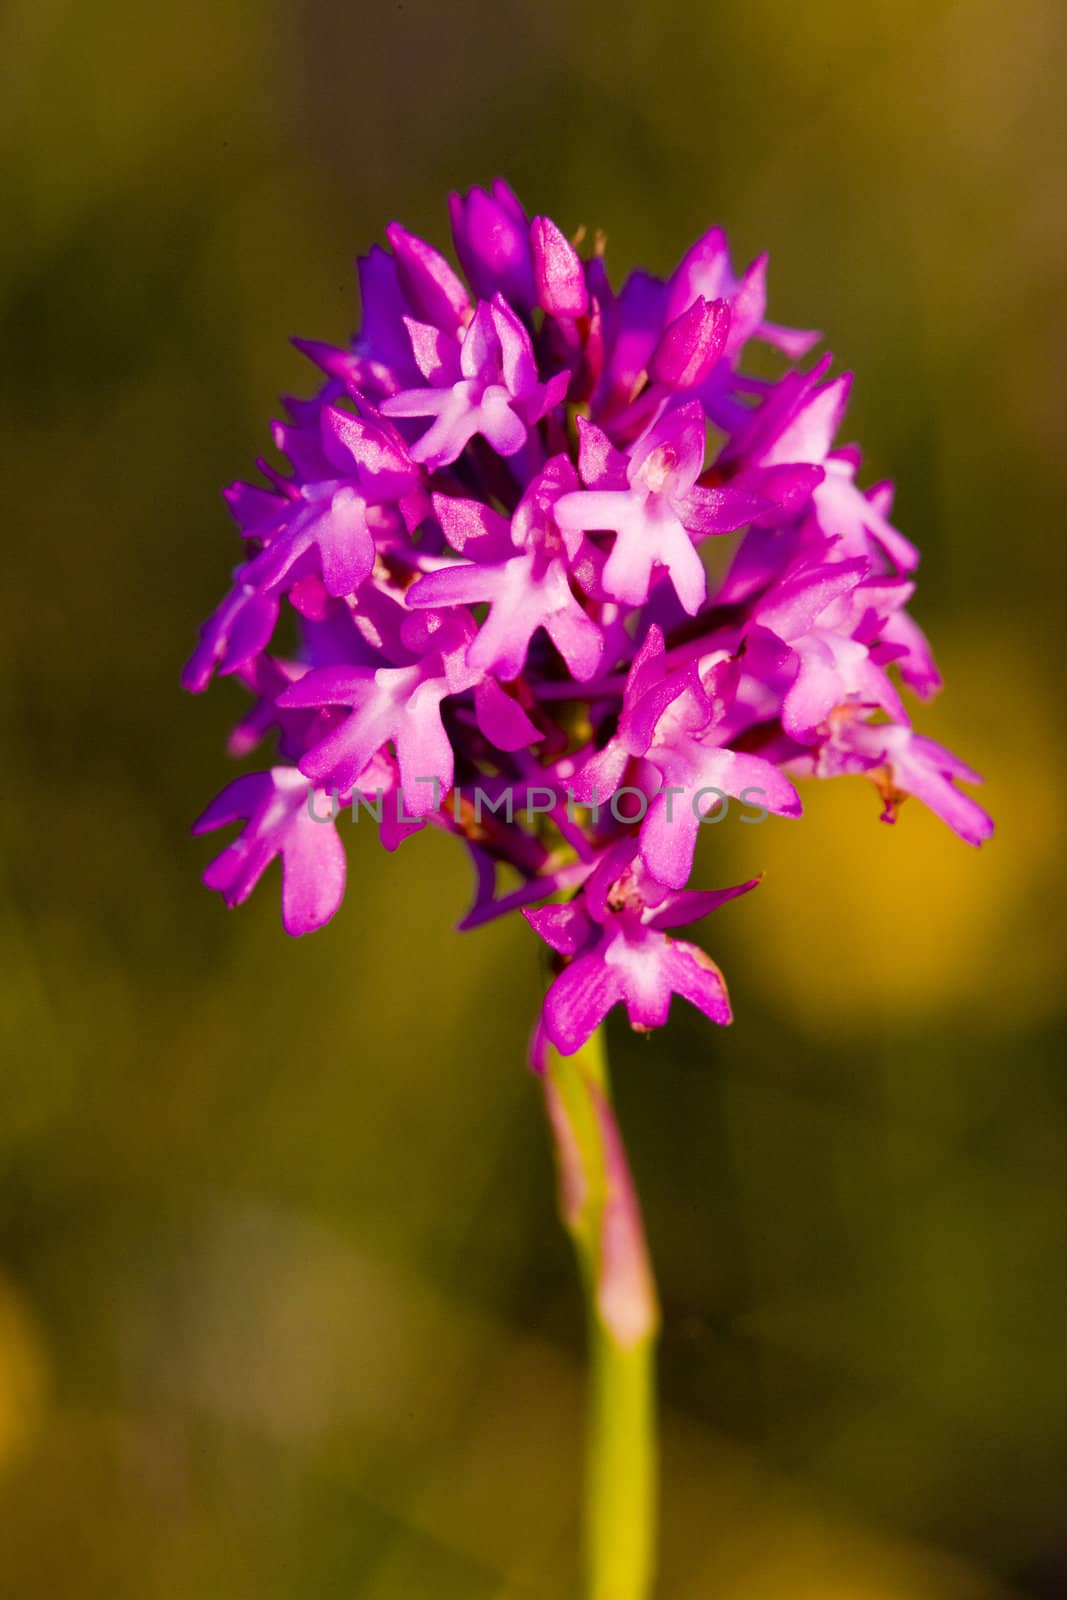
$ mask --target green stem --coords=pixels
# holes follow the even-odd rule
[[[550,1050],[545,1079],[547,1111],[556,1147],[561,1217],[574,1242],[586,1298],[591,1371],[585,1485],[585,1600],[648,1600],[654,1571],[657,1477],[654,1352],[659,1316],[636,1193],[612,1109],[602,1029],[578,1053],[565,1058]]]

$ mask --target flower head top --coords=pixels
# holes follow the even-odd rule
[[[235,755],[273,737],[278,764],[234,780],[206,810],[196,830],[244,824],[204,877],[232,905],[244,900],[275,856],[282,858],[284,927],[297,935],[328,921],[344,895],[344,853],[336,824],[342,805],[373,812],[388,850],[429,823],[456,835],[472,855],[477,890],[463,927],[518,909],[551,950],[556,969],[538,1035],[572,1053],[617,1003],[639,1030],[660,1026],[676,993],[720,1023],[731,1017],[721,973],[700,949],[669,932],[753,887],[689,890],[698,827],[736,799],[764,814],[800,815],[794,777],[866,773],[879,789],[887,822],[913,793],[970,844],[990,836],[990,819],[956,784],[978,776],[912,727],[897,682],[925,699],[941,685],[927,641],[908,613],[918,552],[890,523],[890,486],[858,487],[859,451],[838,441],[851,378],[829,376],[830,358],[766,381],[743,372],[747,345],[757,339],[797,362],[819,337],[766,321],[766,259],[736,276],[720,229],[696,242],[667,281],[638,271],[613,289],[599,247],[585,256],[548,217],[529,217],[507,184],[451,197],[453,241],[467,284],[435,249],[396,224],[360,264],[364,326],[348,348],[301,342],[323,376],[314,398],[291,402],[273,437],[287,464],[225,493],[246,548],[229,592],[205,625],[182,681],[199,692],[216,671],[238,677],[255,699],[230,741]],[[701,546],[735,534],[725,579],[710,581]],[[297,652],[280,655],[273,642],[283,612],[296,622]],[[518,874],[519,887],[500,892],[499,868]]]

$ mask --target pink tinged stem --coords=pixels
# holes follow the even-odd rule
[[[546,1110],[553,1140],[557,1167],[558,1198],[561,1219],[570,1233],[580,1227],[588,1201],[588,1186],[583,1164],[581,1148],[572,1128],[563,1099],[550,1073],[544,1079]]]
[[[601,1250],[597,1288],[597,1312],[619,1347],[626,1349],[654,1335],[658,1322],[658,1305],[636,1189],[611,1104],[595,1086],[591,1091],[599,1129],[604,1161],[605,1190],[601,1226]]]
[[[567,1058],[548,1048],[545,1078],[546,1109],[556,1151],[561,1219],[573,1241],[585,1291],[591,1371],[585,1481],[585,1600],[649,1600],[654,1572],[657,1487],[654,1351],[660,1313],[636,1192],[610,1099],[602,1029],[598,1029],[580,1050]]]

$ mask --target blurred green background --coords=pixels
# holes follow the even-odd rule
[[[899,523],[925,550],[917,614],[933,635],[949,687],[921,723],[983,769],[999,837],[975,854],[913,803],[890,830],[861,779],[811,790],[803,823],[718,830],[704,842],[706,883],[765,868],[765,885],[702,930],[730,982],[738,1023],[726,1034],[677,1008],[670,1030],[648,1041],[611,1030],[618,1101],[642,1189],[663,1295],[665,1600],[948,1600],[1067,1595],[1066,1102],[1061,1041],[1063,759],[1052,679],[1063,629],[1063,0],[645,6],[630,0],[387,4],[9,0],[2,14],[4,628],[0,631],[4,841],[0,913],[0,1595],[128,1600],[551,1600],[569,1595],[575,1554],[582,1367],[580,1310],[525,1044],[539,985],[534,939],[521,924],[457,937],[468,869],[449,839],[420,837],[386,859],[369,828],[347,828],[350,894],[331,927],[299,943],[280,932],[275,875],[234,915],[197,884],[211,848],[187,824],[229,775],[222,746],[240,691],[183,699],[176,673],[238,554],[218,486],[249,470],[281,392],[313,383],[287,336],[345,337],[357,318],[352,261],[394,215],[443,243],[446,189],[506,174],[532,209],[606,229],[616,274],[639,261],[663,272],[713,220],[726,224],[741,261],[768,247],[775,320],[820,328],[858,377],[848,432],[866,443],[869,478],[897,477]]]

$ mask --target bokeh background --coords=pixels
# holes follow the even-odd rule
[[[420,837],[385,859],[369,827],[347,829],[351,891],[334,924],[300,943],[281,934],[274,876],[233,915],[197,884],[211,849],[187,824],[228,776],[222,743],[240,691],[183,700],[176,675],[238,552],[217,488],[250,468],[280,393],[314,382],[287,336],[344,337],[358,319],[352,261],[394,215],[443,243],[445,191],[505,173],[535,210],[607,230],[612,263],[667,270],[698,230],[723,222],[742,261],[768,247],[775,319],[820,328],[858,376],[848,433],[864,440],[871,477],[896,476],[900,523],[925,550],[917,614],[933,635],[950,686],[922,723],[984,770],[999,837],[976,854],[911,803],[891,830],[861,779],[811,790],[804,822],[718,830],[703,843],[709,883],[765,868],[765,885],[703,930],[730,981],[738,1022],[723,1033],[682,1012],[651,1041],[611,1030],[618,1102],[643,1190],[663,1300],[665,1600],[1052,1600],[1067,1595],[1067,1108],[1060,1051],[1064,931],[1057,661],[1064,620],[1063,0],[754,0],[727,8],[575,0],[272,4],[269,0],[8,0],[2,15],[4,609],[0,641],[4,838],[0,910],[0,1595],[121,1600],[553,1600],[570,1595],[576,1542],[582,1364],[580,1312],[525,1042],[540,977],[523,925],[455,936],[468,870],[449,839]]]

